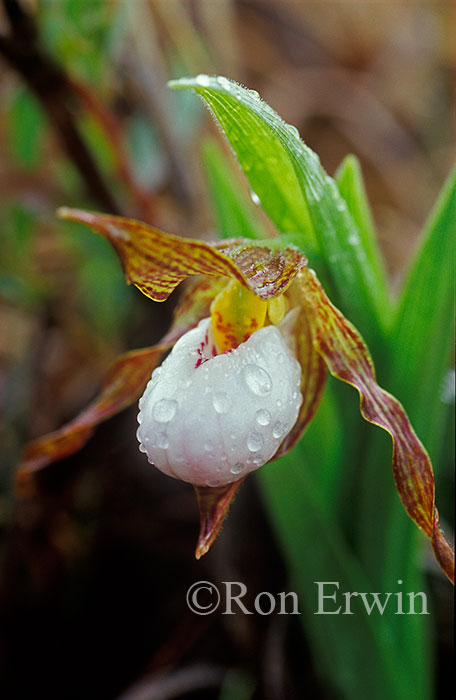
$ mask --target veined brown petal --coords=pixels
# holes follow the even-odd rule
[[[227,281],[219,278],[197,278],[190,281],[187,289],[176,307],[172,327],[158,345],[143,349],[131,351],[121,355],[114,361],[107,374],[99,394],[90,405],[74,419],[57,430],[32,441],[27,445],[17,476],[19,485],[25,482],[32,473],[58,460],[73,454],[86,443],[99,423],[111,417],[136,401],[141,394],[160,358],[183,334],[197,324],[200,319],[208,315],[211,301]]]
[[[179,237],[135,220],[76,209],[62,208],[57,212],[61,218],[87,225],[110,241],[121,260],[127,282],[135,284],[146,296],[156,301],[164,301],[179,283],[188,277],[195,275],[223,276],[235,279],[266,300],[283,293],[288,287],[298,272],[308,261],[296,248],[274,249],[242,239],[235,239],[212,243]]]
[[[139,397],[164,351],[168,349],[169,345],[157,345],[152,347],[128,352],[118,357],[112,364],[99,394],[93,402],[74,419],[57,430],[30,442],[26,448],[23,461],[19,468],[17,476],[19,485],[25,482],[31,474],[53,462],[72,454],[83,446],[92,434],[95,426],[122,410]]]
[[[306,307],[316,349],[323,357],[331,373],[336,377],[354,386],[359,391],[361,413],[366,420],[384,429],[391,435],[393,443],[393,475],[398,492],[405,509],[414,522],[430,537],[436,558],[449,579],[454,583],[454,554],[439,525],[439,518],[435,503],[434,475],[428,454],[416,435],[402,405],[391,395],[379,387],[375,379],[375,370],[367,347],[356,329],[329,300],[314,273],[306,269],[300,273],[304,303]]]
[[[327,372],[326,364],[321,356],[316,350],[313,344],[310,326],[305,310],[301,310],[295,326],[296,350],[297,358],[301,366],[301,391],[303,398],[297,421],[292,429],[280,446],[278,452],[273,456],[274,460],[290,451],[298,441],[313,418],[320,404],[326,382]]]
[[[245,478],[245,477],[233,483],[223,486],[216,487],[202,486],[194,486],[197,497],[200,513],[200,530],[197,545],[195,552],[195,556],[198,560],[207,552],[218,535],[231,503],[238,490]]]

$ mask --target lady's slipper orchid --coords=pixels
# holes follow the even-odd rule
[[[25,480],[35,471],[83,446],[96,425],[135,401],[141,393],[138,435],[141,451],[165,474],[194,484],[200,506],[201,526],[196,554],[198,558],[208,550],[217,535],[231,501],[247,474],[292,449],[317,410],[328,372],[359,390],[363,418],[389,432],[393,441],[393,473],[398,493],[408,514],[431,539],[435,555],[450,580],[454,581],[454,554],[441,529],[434,501],[434,479],[429,457],[414,432],[401,404],[377,385],[369,352],[358,332],[331,303],[300,251],[241,239],[211,243],[181,238],[130,219],[62,208],[60,216],[86,225],[109,239],[122,261],[126,279],[154,301],[162,301],[186,278],[193,277],[176,310],[174,324],[159,345],[124,354],[113,364],[98,398],[71,423],[29,444],[18,476]],[[157,367],[164,352],[173,348],[161,366]]]

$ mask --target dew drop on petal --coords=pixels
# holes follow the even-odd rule
[[[148,384],[148,386],[152,386],[156,384],[162,371],[161,367],[158,367],[153,371],[151,380],[150,381]]]
[[[263,369],[257,365],[247,364],[242,371],[242,375],[245,383],[252,393],[258,396],[267,396],[272,391],[272,381],[270,375]]]
[[[176,412],[177,408],[177,402],[172,399],[160,399],[155,405],[153,409],[152,415],[154,419],[158,422],[162,423],[166,423],[170,421],[174,416]]]
[[[139,451],[143,453],[147,452],[146,451],[146,450],[145,446],[141,443],[139,445]]]
[[[240,462],[237,462],[230,470],[230,472],[233,474],[240,474],[244,469],[244,464]]]
[[[259,409],[256,413],[256,420],[258,424],[262,426],[268,426],[271,420],[271,416],[270,412],[266,409]]]
[[[249,432],[247,439],[247,445],[248,449],[252,452],[257,452],[263,447],[264,443],[264,439],[262,434],[254,429]]]
[[[161,449],[167,449],[169,445],[169,441],[167,435],[164,433],[160,433],[157,438],[157,446]]]
[[[215,479],[207,482],[207,486],[212,487],[216,487],[220,486],[223,482],[224,481],[219,479]]]
[[[273,430],[273,437],[276,438],[281,438],[285,431],[285,426],[282,421],[278,420],[274,423]]]
[[[226,393],[222,391],[219,391],[214,393],[212,401],[214,409],[217,413],[222,414],[227,413],[230,407],[230,400]]]

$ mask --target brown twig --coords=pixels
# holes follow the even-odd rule
[[[119,214],[123,212],[106,185],[99,169],[77,128],[71,106],[74,91],[71,82],[64,71],[46,51],[41,44],[37,25],[33,17],[25,11],[17,0],[2,0],[6,16],[9,22],[11,31],[8,36],[0,35],[0,53],[21,76],[37,98],[55,129],[67,154],[77,169],[90,195],[107,211]]]
[[[81,81],[74,78],[70,78],[71,85],[81,104],[99,125],[108,139],[112,149],[115,167],[119,177],[125,184],[143,220],[150,223],[154,221],[155,207],[155,200],[154,193],[148,191],[137,182],[129,163],[128,156],[125,149],[122,131],[118,121],[112,113],[90,87]]]

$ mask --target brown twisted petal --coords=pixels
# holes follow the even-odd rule
[[[224,276],[237,280],[265,300],[275,297],[286,290],[298,272],[308,261],[296,248],[274,249],[242,239],[235,239],[212,243],[179,237],[162,231],[139,221],[75,209],[63,208],[58,211],[60,217],[86,225],[107,238],[112,244],[121,260],[127,282],[135,285],[147,296],[156,301],[164,301],[179,283],[192,275]]]
[[[303,400],[297,420],[291,431],[286,437],[279,448],[272,461],[284,455],[294,447],[301,437],[318,409],[324,391],[327,375],[326,363],[313,346],[309,322],[305,311],[301,309],[295,326],[294,333],[296,344],[296,355],[301,367],[301,392]]]
[[[436,558],[449,579],[454,583],[454,553],[439,525],[439,518],[435,503],[434,475],[428,454],[416,435],[402,406],[394,397],[382,389],[376,382],[373,364],[367,347],[356,329],[329,300],[314,273],[304,268],[299,276],[302,286],[302,298],[310,325],[315,347],[325,360],[331,374],[355,387],[359,391],[361,413],[366,420],[386,430],[391,436],[393,443],[393,473],[396,486],[404,508],[415,523],[430,537]]]
[[[26,447],[23,459],[17,474],[18,485],[24,487],[33,473],[56,461],[72,454],[83,447],[92,434],[95,426],[111,417],[136,401],[144,390],[153,370],[159,363],[163,353],[171,347],[182,335],[197,324],[200,319],[208,315],[210,304],[214,296],[227,281],[219,278],[210,279],[197,277],[190,282],[187,291],[176,308],[173,323],[169,331],[158,345],[128,352],[119,356],[112,364],[107,374],[100,392],[93,402],[71,421],[55,431],[30,442]]]
[[[245,477],[225,486],[215,487],[203,487],[199,486],[195,487],[200,513],[200,530],[195,555],[196,559],[200,559],[203,555],[207,553],[210,547],[218,535],[231,503],[245,478]]]

